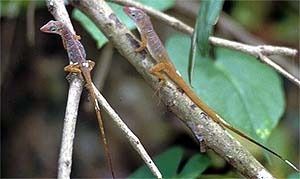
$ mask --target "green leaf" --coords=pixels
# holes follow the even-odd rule
[[[300,177],[300,173],[294,173],[290,175],[289,174],[288,179],[299,179]]]
[[[80,23],[84,28],[92,37],[97,43],[97,47],[100,48],[108,41],[106,37],[104,35],[92,21],[84,14],[79,10],[78,9],[74,9],[72,13],[72,17],[76,20],[80,22]],[[124,23],[131,30],[135,28],[135,26],[133,22],[123,11],[123,7],[119,5],[112,3],[108,3],[112,9],[116,14],[120,21]],[[165,1],[157,0],[153,0],[149,1],[145,0],[141,0],[139,1],[145,5],[150,6],[156,9],[161,10],[165,10],[170,8],[174,6],[175,2],[174,0],[163,0]]]
[[[190,85],[192,85],[193,74],[194,72],[194,67],[196,59],[197,56],[200,56],[198,55],[197,54],[198,50],[196,41],[197,33],[196,34],[194,30],[193,36],[192,34],[191,47],[189,53],[188,71],[188,80]],[[195,28],[196,29],[197,27],[197,23]]]
[[[238,128],[258,140],[266,140],[269,136],[272,130],[277,124],[284,111],[284,97],[281,80],[274,70],[263,64],[253,57],[236,51],[222,48],[216,48],[216,60],[214,61],[207,57],[202,60],[196,60],[194,79],[192,83],[195,91],[201,99],[225,119],[235,127]],[[170,56],[177,68],[181,73],[184,79],[187,80],[187,73],[186,69],[188,64],[186,59],[189,51],[190,39],[188,36],[184,36],[174,35],[167,41],[166,46]]]
[[[202,56],[206,56],[209,55],[210,51],[209,37],[213,32],[213,27],[216,23],[218,19],[222,9],[223,4],[223,0],[203,0],[205,1],[201,1],[200,8],[198,14],[195,31],[197,33],[197,37],[196,35],[198,49],[199,49]]]
[[[213,56],[211,45],[210,46],[209,39],[210,36],[213,32],[214,26],[216,23],[218,19],[222,9],[223,4],[223,0],[211,0],[209,1],[205,0],[201,2],[196,22],[192,39],[191,49],[189,55],[188,76],[189,83],[191,84],[195,62],[196,56],[199,56],[195,53],[197,53],[197,48],[203,57],[208,56]]]
[[[174,147],[161,154],[154,159],[155,163],[161,172],[164,178],[169,178],[175,176],[176,172],[183,155],[183,149],[179,147]],[[144,165],[134,172],[129,178],[152,178],[154,177],[148,168]]]
[[[73,9],[72,16],[73,18],[80,22],[80,23],[85,29],[92,37],[97,43],[97,47],[100,48],[107,42],[107,39],[93,22],[84,14],[80,11],[81,10],[76,9],[74,11]]]
[[[178,175],[178,171],[177,171],[183,156],[183,149],[180,147],[172,147],[165,152],[157,156],[154,160],[156,165],[157,165],[163,176],[163,178],[195,178],[201,174],[211,163],[209,158],[205,155],[196,154],[190,159],[184,167],[182,171]],[[129,178],[152,178],[154,177],[148,168],[144,165],[135,171]]]
[[[143,4],[154,8],[155,9],[162,11],[166,10],[174,6],[175,4],[175,0],[149,0],[151,1],[147,0],[138,0],[139,2]]]
[[[182,171],[180,172],[179,177],[182,178],[188,178],[193,179],[191,178],[196,178],[208,168],[211,164],[210,158],[206,155],[196,154],[190,159],[184,167]]]

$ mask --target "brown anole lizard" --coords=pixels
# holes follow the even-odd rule
[[[294,169],[299,172],[299,169],[295,166],[289,161],[278,154],[272,150],[261,144],[237,129],[233,127],[229,124],[220,116],[200,99],[187,84],[183,79],[177,72],[175,67],[171,61],[166,50],[158,36],[153,28],[150,18],[144,11],[138,8],[125,6],[124,9],[125,13],[134,21],[141,36],[141,40],[140,47],[135,50],[137,52],[147,49],[157,64],[150,69],[150,73],[157,77],[162,82],[166,80],[166,76],[182,89],[191,100],[210,117],[210,118],[221,126],[226,128],[257,145],[268,151],[276,156],[281,160],[290,166]]]
[[[104,149],[108,164],[113,178],[115,178],[112,166],[112,162],[105,133],[103,121],[101,117],[100,110],[93,86],[93,84],[90,73],[93,68],[95,64],[94,62],[86,59],[86,55],[85,50],[83,46],[80,41],[80,37],[72,33],[65,24],[59,21],[55,21],[51,20],[47,24],[40,28],[41,31],[48,33],[52,33],[60,35],[62,39],[64,47],[67,51],[69,59],[71,64],[65,67],[64,69],[66,72],[81,73],[86,83],[86,87],[90,95],[92,103],[93,103],[98,121],[104,147]]]

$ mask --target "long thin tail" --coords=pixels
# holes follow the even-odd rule
[[[223,126],[228,129],[235,133],[244,138],[261,147],[267,151],[271,153],[277,157],[291,167],[298,172],[300,172],[300,170],[288,160],[284,158],[272,150],[260,143],[251,138],[240,131],[236,129],[230,125],[222,121],[221,124],[219,121],[218,123],[222,126]]]
[[[300,170],[288,160],[284,158],[272,150],[260,143],[245,134],[224,121],[224,119],[211,109],[211,108],[198,98],[198,97],[178,74],[173,70],[169,70],[169,73],[173,73],[169,76],[178,86],[180,86],[190,99],[209,116],[217,123],[222,126],[228,129],[242,137],[259,146],[271,153],[298,172],[300,172]]]
[[[95,101],[96,105],[95,106],[95,110],[101,134],[103,143],[106,156],[107,164],[108,162],[111,173],[112,177],[115,178],[114,172],[113,169],[111,156],[109,150],[107,139],[105,134],[104,125],[100,112],[100,107],[99,109],[98,103],[99,102]],[[93,100],[95,100],[94,98]]]
[[[101,116],[100,109],[95,93],[93,89],[93,83],[91,77],[90,72],[88,68],[83,67],[81,70],[82,73],[86,81],[86,87],[88,90],[93,102],[92,102],[94,106],[99,127],[101,136],[101,139],[103,143],[104,149],[105,154],[108,165],[111,172],[112,177],[115,178],[115,177],[113,169],[112,161],[106,136],[105,134],[104,123]]]

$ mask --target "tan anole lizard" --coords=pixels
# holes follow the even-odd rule
[[[104,149],[109,167],[113,178],[115,178],[112,166],[112,162],[105,133],[103,121],[101,117],[100,110],[95,93],[93,88],[93,84],[90,73],[93,68],[95,64],[94,62],[86,59],[86,54],[83,46],[80,41],[80,37],[72,33],[65,24],[59,21],[55,21],[51,20],[47,24],[40,28],[41,31],[48,33],[52,33],[60,35],[62,39],[64,47],[67,51],[69,59],[72,63],[64,68],[65,72],[81,73],[84,78],[86,83],[86,87],[89,93],[93,103],[98,121],[104,147]]]
[[[270,149],[256,141],[237,129],[236,129],[229,124],[220,116],[212,109],[201,100],[193,91],[176,71],[175,67],[171,61],[166,50],[158,36],[153,28],[150,18],[144,11],[138,8],[125,6],[124,9],[125,13],[134,21],[141,36],[141,40],[140,47],[135,50],[137,52],[147,49],[154,60],[158,63],[150,69],[150,73],[156,76],[159,80],[164,81],[166,80],[166,76],[182,89],[191,100],[210,117],[210,118],[221,126],[226,128],[246,139],[268,151],[276,156],[294,169],[299,172],[299,169],[295,166],[289,161]]]

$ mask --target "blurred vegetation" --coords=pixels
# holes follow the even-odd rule
[[[66,53],[58,36],[53,36],[39,32],[40,27],[53,18],[47,10],[44,1],[11,0],[13,1],[0,1],[1,13],[1,147],[1,177],[56,177],[57,164],[68,85],[63,68],[68,62]],[[299,161],[299,101],[299,89],[294,85],[251,57],[242,54],[222,49],[217,51],[217,60],[202,59],[196,62],[195,78],[193,82],[199,95],[222,114],[227,119],[236,126],[241,128],[258,139],[264,139],[274,150],[295,162]],[[172,177],[211,178],[239,177],[229,164],[212,152],[200,156],[198,145],[188,131],[176,117],[166,109],[137,72],[118,52],[114,51],[103,90],[104,96],[140,139],[152,156],[157,156],[157,164],[166,176]],[[269,44],[293,47],[299,49],[299,1],[225,1],[223,10],[240,23],[252,33]],[[98,134],[97,122],[88,100],[88,95],[84,92],[80,107],[76,132],[72,168],[72,177],[109,177]],[[142,161],[119,131],[113,124],[108,116],[104,116],[115,172],[118,177],[150,176]],[[217,81],[222,87],[211,87],[214,82],[209,73],[217,75],[216,67],[234,77],[247,77],[238,89],[248,90],[261,97],[261,103],[269,107],[267,111],[257,104],[253,104],[255,111],[261,113],[252,118],[238,119],[233,116],[241,115],[236,109],[223,103],[229,94],[234,95],[235,91],[223,91],[229,88],[224,80]],[[81,36],[89,59],[96,61],[98,65],[104,63],[100,57],[104,51],[105,41],[99,34],[99,30],[91,25],[78,10],[68,5],[68,10],[77,33]],[[188,42],[173,29],[153,19],[155,28],[167,46],[171,56],[181,72],[187,80]],[[297,174],[271,155],[265,155],[262,150],[243,140],[241,142],[278,178],[296,178]],[[142,1],[177,17],[190,24],[195,24],[196,15],[190,18],[182,13],[180,7],[175,9],[173,0],[166,1]],[[32,32],[26,28],[32,24],[28,22],[28,11],[34,11]],[[190,9],[199,6],[198,1],[190,1],[186,3]],[[122,20],[134,28],[133,23],[123,13]],[[35,40],[33,45],[28,42],[28,34],[35,34]],[[259,127],[268,130],[267,138],[257,131]],[[222,29],[217,29],[215,36],[222,36]],[[222,99],[215,99],[216,94],[224,94]],[[266,118],[257,118],[262,113],[266,113]],[[115,11],[122,13],[120,6]],[[246,103],[251,103],[249,99],[245,98]],[[232,105],[241,106],[240,102]],[[183,38],[177,42],[175,38]],[[270,123],[265,122],[267,117]],[[34,4],[34,8],[28,8]]]

